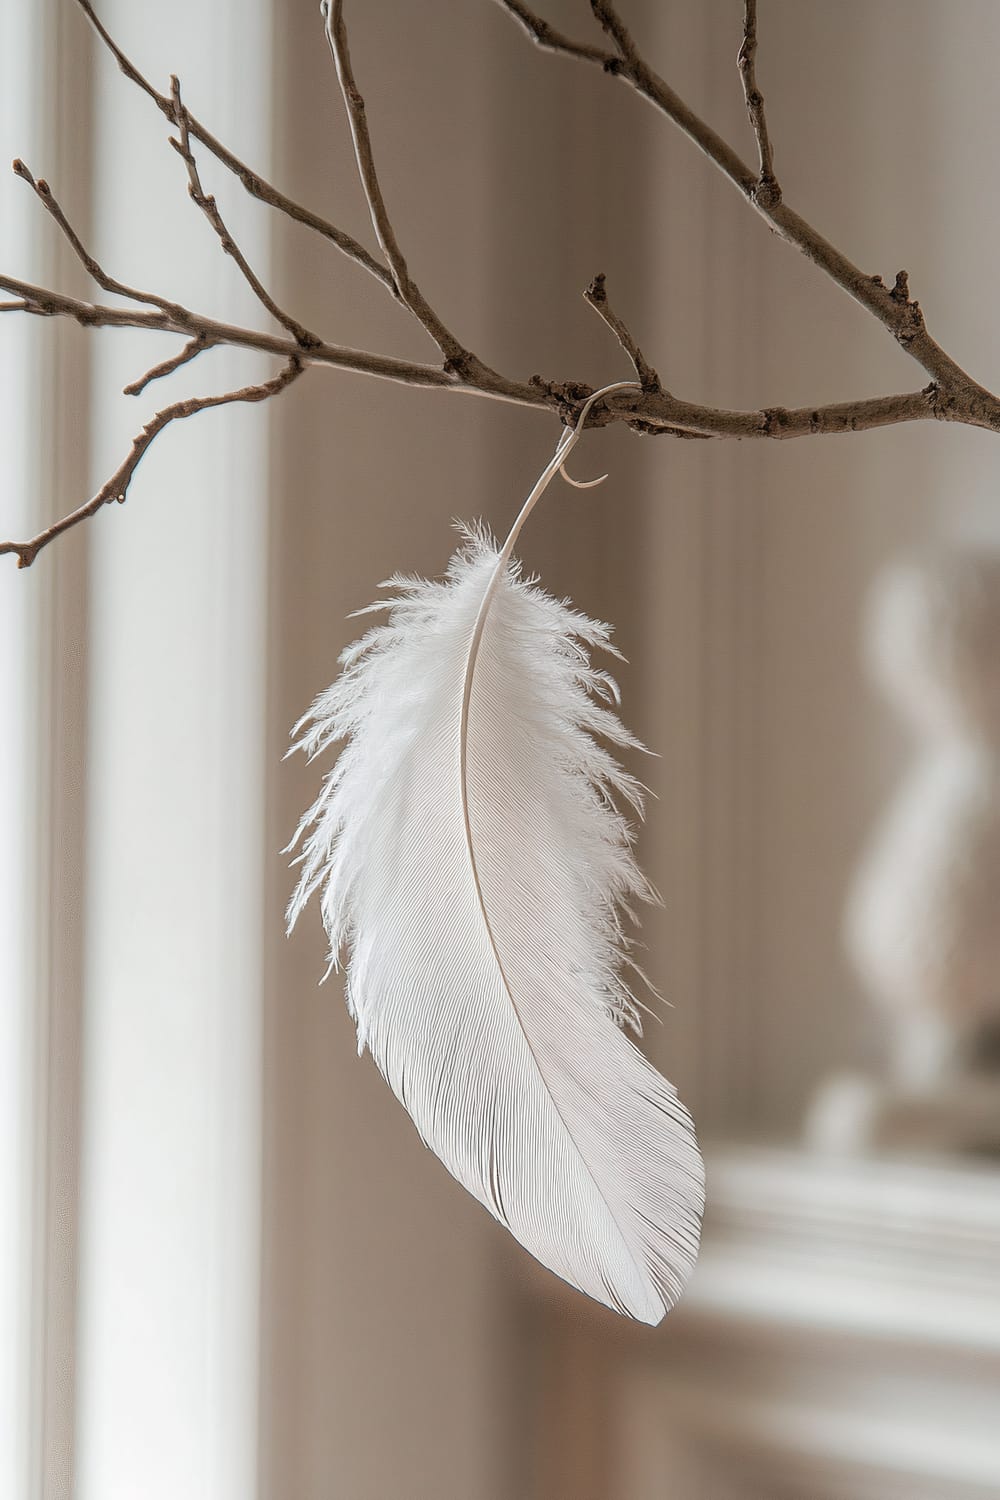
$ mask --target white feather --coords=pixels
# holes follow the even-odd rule
[[[637,1021],[633,997],[621,974],[629,953],[621,922],[631,903],[652,894],[633,857],[630,828],[614,799],[641,810],[640,789],[605,746],[635,744],[613,711],[618,689],[590,660],[590,651],[609,647],[609,631],[527,582],[487,536],[469,533],[441,583],[398,577],[389,581],[388,619],[342,653],[342,673],[297,726],[295,745],[314,757],[338,740],[347,742],[292,843],[304,835],[301,878],[289,909],[289,926],[318,889],[334,966],[347,953],[347,999],[359,1035],[426,1142],[451,1172],[542,1263],[593,1299],[652,1325],[676,1302],[696,1259],[704,1176],[690,1118],[674,1092],[615,1023]]]

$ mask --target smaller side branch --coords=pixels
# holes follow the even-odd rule
[[[599,273],[584,293],[584,299],[612,331],[632,364],[644,392],[660,392],[662,388],[657,372],[645,359],[638,345],[624,321],[613,310],[607,297],[605,273]]]
[[[178,354],[153,366],[138,380],[123,387],[123,395],[139,396],[149,384],[156,380],[169,375],[196,358],[208,349],[215,346],[217,341],[200,333],[186,343]]]
[[[781,199],[771,204],[759,191],[761,178],[720,135],[687,105],[683,99],[645,62],[611,0],[590,0],[594,15],[615,44],[616,52],[575,46],[537,21],[523,0],[497,0],[533,39],[540,28],[547,39],[540,45],[600,65],[606,73],[620,79],[667,117],[705,154],[785,241],[790,243],[876,318],[948,396],[953,410],[992,412],[998,399],[971,377],[929,334],[919,304],[887,289],[878,275],[867,275]]]
[[[222,250],[234,260],[241,273],[255,295],[268,312],[295,338],[300,347],[307,350],[318,346],[322,341],[277,304],[250,266],[224,221],[214,196],[205,193],[191,144],[188,116],[181,99],[180,84],[177,76],[171,76],[171,94],[174,110],[174,121],[180,138],[170,137],[170,143],[186,164],[190,196],[195,205],[202,211],[219,240]]]
[[[160,410],[134,438],[128,455],[97,493],[89,501],[25,542],[0,542],[0,554],[15,553],[20,568],[30,567],[39,551],[58,536],[96,513],[103,505],[116,501],[123,504],[138,465],[158,435],[172,422],[185,419],[207,409],[238,402],[258,403],[277,395],[301,374],[304,367],[299,355],[292,355],[278,374],[265,382],[215,395],[181,400]]]
[[[638,52],[624,23],[617,14],[610,0],[591,0],[591,10],[605,32],[612,40],[622,61],[633,64],[638,58]],[[608,71],[617,71],[613,67],[609,67],[606,60],[605,66]]]
[[[373,226],[399,298],[423,326],[440,349],[447,371],[463,379],[476,377],[486,368],[451,332],[430,305],[412,277],[394,231],[379,183],[367,121],[365,101],[358,88],[352,67],[342,0],[322,0],[321,7],[327,40],[335,65],[348,117],[360,179],[365,193]]]
[[[577,43],[558,31],[542,18],[534,13],[522,0],[499,0],[500,4],[519,24],[531,40],[543,50],[561,53],[583,60],[604,64],[608,57],[604,50],[585,43]]]
[[[23,160],[15,159],[12,165],[13,172],[30,186],[39,200],[58,226],[87,272],[102,289],[141,303],[157,307],[175,319],[183,318],[185,311],[180,305],[154,294],[130,286],[109,275],[84,245],[71,224],[48,183],[43,179],[36,180]]]
[[[774,173],[772,147],[767,126],[763,96],[757,84],[755,69],[757,46],[757,0],[745,0],[744,33],[738,56],[738,67],[742,83],[748,116],[757,143],[759,166],[759,178],[754,200],[763,208],[774,208],[781,202],[781,190]]]
[[[0,304],[0,309],[35,316],[68,318],[85,327],[132,327],[176,334],[202,334],[209,343],[249,349],[303,363],[350,371],[426,389],[440,389],[467,396],[479,396],[555,413],[568,424],[575,422],[592,387],[574,382],[555,383],[533,376],[527,383],[489,372],[479,381],[457,381],[437,365],[424,365],[326,343],[306,353],[288,337],[229,324],[185,310],[182,324],[163,311],[93,304],[0,273],[0,291],[17,300]],[[735,439],[777,439],[859,431],[911,421],[937,420],[967,424],[1000,433],[1000,398],[975,386],[951,388],[934,381],[922,390],[813,408],[772,408],[755,411],[726,410],[687,402],[665,391],[609,396],[590,413],[588,427],[623,421],[644,431],[682,432]]]
[[[310,209],[292,200],[239,159],[212,134],[195,116],[185,109],[185,115],[190,133],[235,176],[250,195],[318,233],[379,281],[390,292],[394,291],[391,277],[366,249],[349,235]],[[113,57],[123,75],[149,97],[169,121],[174,124],[173,102],[170,97],[159,92],[117,44],[98,17],[89,0],[76,0],[96,33]]]

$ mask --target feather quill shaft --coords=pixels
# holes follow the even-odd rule
[[[587,1294],[626,1315],[655,1324],[678,1298],[696,1257],[704,1177],[691,1123],[675,1092],[628,1039],[619,1022],[637,1023],[636,1005],[621,972],[629,957],[622,916],[651,891],[635,862],[622,800],[641,811],[641,790],[607,748],[635,744],[617,717],[614,685],[590,654],[610,647],[610,631],[525,581],[510,557],[521,525],[576,439],[566,433],[501,550],[483,533],[468,532],[442,583],[393,578],[388,618],[343,653],[341,675],[297,726],[294,746],[314,755],[343,740],[339,757],[292,842],[303,839],[301,876],[289,909],[289,925],[318,890],[334,963],[347,953],[347,998],[359,1035],[424,1138],[454,1176],[547,1267]]]

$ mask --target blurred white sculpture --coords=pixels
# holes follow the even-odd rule
[[[809,1134],[821,1144],[840,1146],[883,1145],[1000,1148],[1000,1074],[997,1043],[1000,1038],[1000,550],[952,549],[922,563],[896,564],[877,583],[867,635],[869,660],[884,690],[921,738],[920,749],[858,869],[847,906],[845,932],[848,949],[872,997],[885,1011],[890,1027],[890,1072],[885,1080],[841,1076],[823,1087],[810,1116]]]

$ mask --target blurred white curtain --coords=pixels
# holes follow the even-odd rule
[[[255,1488],[259,1242],[262,807],[266,612],[266,423],[259,408],[233,407],[173,426],[138,473],[125,512],[109,509],[93,523],[91,537],[86,960],[80,1246],[77,1459],[78,1500],[244,1500]],[[189,204],[184,166],[166,143],[166,122],[101,49],[95,57],[94,249],[121,277],[238,321],[267,321],[204,218]],[[268,170],[272,56],[268,0],[180,0],[166,8],[102,0],[101,14],[120,43],[161,87],[176,71],[190,107],[251,163]],[[273,373],[268,360],[214,352],[130,402],[120,387],[177,345],[139,336],[95,340],[92,487],[113,469],[139,422],[164,402],[193,391],[222,390]],[[202,152],[203,176],[254,266],[268,276],[268,214]]]
[[[0,1494],[13,1498],[246,1497],[256,1489],[259,1267],[261,903],[264,798],[261,736],[266,656],[266,421],[234,409],[168,433],[136,479],[126,511],[108,510],[43,554],[24,575],[5,557],[0,595],[0,953]],[[238,319],[258,316],[251,297],[187,198],[185,170],[168,146],[163,118],[92,45],[83,13],[63,0],[2,7],[0,141],[5,158],[21,155],[50,182],[75,224],[111,273]],[[269,373],[266,361],[221,357],[130,402],[119,388],[168,351],[164,339],[89,336],[74,327],[5,317],[0,344],[0,443],[4,453],[3,534],[28,534],[93,492],[155,407],[185,391],[219,389]],[[272,56],[268,0],[142,9],[108,0],[99,13],[159,85],[177,70],[194,108],[257,166],[268,166]],[[6,176],[0,200],[0,253],[12,273],[100,299],[26,187]],[[270,225],[235,184],[205,170],[258,270],[267,275]]]

